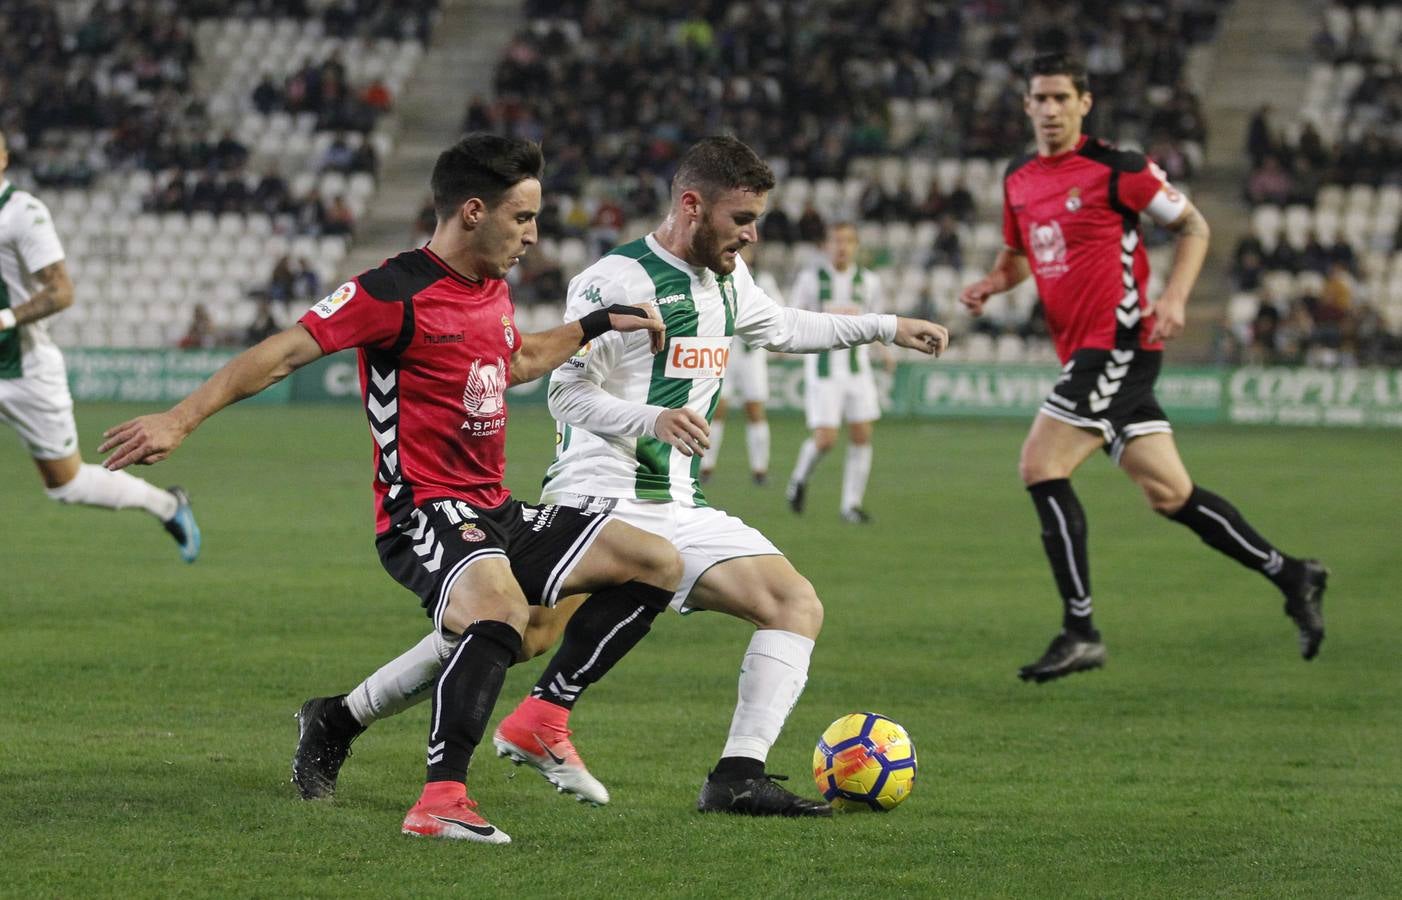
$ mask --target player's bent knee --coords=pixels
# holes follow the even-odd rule
[[[482,593],[475,596],[454,590],[442,615],[441,624],[442,630],[451,634],[462,634],[474,621],[487,620],[502,622],[523,635],[529,626],[530,615],[529,608],[522,599],[503,594]]]
[[[770,628],[791,631],[814,639],[821,630],[824,616],[823,605],[811,583],[800,575],[764,595],[755,606],[754,624],[759,628]]]
[[[573,613],[588,596],[584,594],[578,594],[559,600],[554,608],[532,607],[529,614],[529,623],[523,635],[521,661],[527,660],[543,654],[554,646],[558,641]]]
[[[1144,492],[1148,503],[1155,512],[1166,517],[1172,516],[1181,510],[1186,503],[1191,492],[1176,490],[1166,485],[1157,484],[1144,487]]]

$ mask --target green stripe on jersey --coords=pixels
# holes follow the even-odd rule
[[[669,378],[664,374],[673,337],[696,336],[698,320],[689,275],[657,257],[643,238],[617,248],[609,253],[637,260],[652,281],[655,299],[679,295],[683,297],[659,307],[666,329],[668,345],[653,357],[653,368],[646,403],[671,409],[682,408],[689,398],[692,380]],[[638,499],[671,500],[671,445],[655,438],[644,436],[637,439],[635,455],[638,464],[635,479],[635,494]],[[699,465],[699,458],[693,458],[693,467]]]

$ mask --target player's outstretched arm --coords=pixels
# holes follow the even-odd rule
[[[1178,218],[1166,226],[1177,235],[1173,262],[1164,289],[1158,298],[1150,302],[1146,310],[1156,316],[1155,325],[1149,341],[1172,340],[1181,334],[1186,324],[1186,304],[1199,275],[1209,247],[1210,229],[1205,219],[1193,204],[1189,203]]]
[[[959,300],[973,316],[981,315],[984,304],[990,296],[1006,291],[1030,276],[1030,269],[1025,254],[1005,246],[1000,252],[990,272],[983,278],[967,286],[961,291]]]
[[[654,305],[630,306],[615,304],[603,309],[594,311],[577,320],[547,331],[523,335],[520,348],[511,356],[511,384],[525,383],[549,373],[578,351],[584,344],[609,331],[627,332],[649,331],[652,351],[658,353],[665,341],[665,326]]]
[[[151,464],[165,459],[207,418],[230,404],[260,392],[302,366],[322,356],[324,352],[304,327],[296,325],[266,339],[232,359],[183,400],[165,412],[138,417],[108,429],[98,451],[110,454],[103,464],[107,469],[116,470],[132,464]]]
[[[59,260],[35,272],[34,276],[40,286],[28,300],[12,308],[0,310],[0,332],[45,318],[70,307],[74,300],[74,287],[63,260]]]

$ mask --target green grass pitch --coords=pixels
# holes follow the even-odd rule
[[[875,709],[906,725],[918,749],[921,769],[912,798],[891,814],[849,814],[826,821],[759,821],[695,814],[696,788],[724,742],[747,626],[720,616],[663,617],[649,638],[581,704],[573,719],[578,746],[615,801],[596,810],[561,797],[536,775],[479,752],[470,784],[485,813],[515,838],[511,847],[448,844],[401,837],[398,823],[421,786],[426,706],[379,725],[358,741],[334,802],[302,803],[287,782],[296,708],[306,696],[343,691],[426,631],[416,600],[381,571],[372,546],[370,439],[354,407],[244,408],[212,419],[171,461],[138,474],[191,490],[206,540],[203,558],[186,567],[161,529],[143,516],[52,505],[13,438],[0,455],[5,543],[0,558],[0,895],[18,897],[165,896],[810,897],[817,896],[1192,897],[1395,896],[1402,891],[1402,636],[1396,548],[1402,528],[1398,433],[1184,427],[1178,434],[1190,470],[1287,551],[1320,555],[1333,569],[1321,657],[1304,664],[1274,588],[1153,515],[1107,460],[1090,460],[1076,480],[1089,516],[1096,614],[1111,653],[1107,669],[1040,687],[1019,683],[1014,670],[1041,652],[1059,622],[1059,605],[1014,463],[1026,422],[881,422],[865,528],[837,520],[840,453],[822,463],[803,518],[786,511],[781,487],[803,433],[798,418],[775,419],[772,484],[755,490],[745,476],[743,427],[734,419],[711,498],[769,534],[816,585],[828,612],[809,682],[769,763],[809,796],[811,748],[824,726],[845,711]],[[545,411],[522,408],[514,417],[508,484],[532,500],[552,444]],[[102,428],[143,410],[126,406],[82,406],[77,413],[90,462]],[[511,671],[498,716],[525,692],[540,663]]]

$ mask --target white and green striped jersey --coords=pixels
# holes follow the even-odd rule
[[[895,317],[814,317],[783,307],[758,288],[742,260],[731,274],[722,276],[673,256],[650,235],[617,248],[571,280],[564,319],[569,322],[612,304],[643,305],[655,302],[667,328],[664,350],[653,355],[646,332],[608,332],[592,341],[553,373],[550,387],[551,405],[557,416],[557,454],[545,477],[544,499],[563,492],[604,497],[676,501],[696,505],[707,505],[698,482],[701,455],[690,457],[646,433],[662,409],[687,406],[710,420],[717,404],[733,338],[737,336],[752,346],[794,352],[894,339]],[[589,395],[588,410],[562,415],[561,408],[577,409],[564,400],[581,394]]]
[[[802,271],[796,278],[789,296],[789,303],[797,308],[829,313],[851,315],[884,311],[884,296],[878,275],[865,267],[853,266],[839,272],[827,264]],[[820,353],[805,361],[808,377],[827,378],[837,374],[869,374],[871,370],[868,347],[861,346],[853,348]]]
[[[22,305],[41,287],[33,273],[64,259],[64,252],[47,207],[30,193],[16,189],[7,179],[0,182],[0,309]],[[62,356],[50,338],[44,320],[0,332],[0,379],[13,379],[63,371]]]

